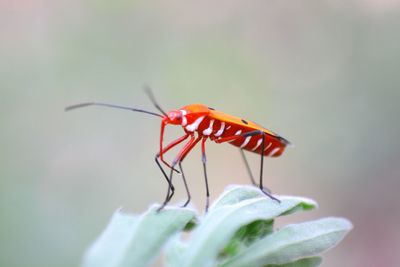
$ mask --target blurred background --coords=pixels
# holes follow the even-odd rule
[[[142,114],[94,107],[65,114],[63,107],[91,99],[155,110],[142,89],[143,84],[150,85],[162,106],[167,110],[198,102],[256,122],[282,135],[295,144],[282,157],[265,161],[266,183],[275,193],[312,197],[320,203],[319,210],[283,219],[281,223],[327,216],[342,216],[350,219],[355,227],[340,245],[325,255],[323,266],[400,266],[400,232],[398,228],[400,217],[400,164],[399,120],[400,104],[400,0],[313,0],[285,1],[269,0],[179,1],[31,0],[21,1],[1,0],[0,8],[0,267],[63,267],[78,266],[85,249],[100,233],[115,210],[120,207],[129,212],[141,213],[152,203],[163,201],[167,186],[153,160],[158,147],[160,119]],[[211,143],[207,144],[209,180],[213,200],[230,184],[250,184],[237,147]],[[200,211],[204,210],[205,192],[199,149],[195,149],[183,164],[193,196],[193,203]],[[186,197],[181,181],[177,175],[175,204]],[[166,142],[181,135],[182,129],[172,126],[167,129]],[[249,154],[253,169],[258,170],[259,158]]]

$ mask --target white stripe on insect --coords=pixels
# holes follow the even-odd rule
[[[219,130],[214,135],[217,137],[221,136],[224,130],[225,126],[225,122],[221,122],[221,126]]]
[[[265,151],[271,147],[272,143],[271,141],[265,148],[264,151]]]
[[[213,130],[213,128],[214,120],[211,120],[208,128],[203,131],[203,135],[206,135],[207,136],[211,134]]]
[[[260,138],[257,142],[256,146],[251,150],[254,151],[260,146],[262,142],[262,138]]]
[[[247,136],[246,138],[240,147],[241,148],[245,147],[249,142],[252,136]]]
[[[274,149],[273,149],[270,154],[270,156],[274,156],[277,152],[280,152],[278,151],[282,148],[278,147]]]
[[[186,125],[186,129],[190,132],[194,132],[196,129],[197,131],[197,129],[199,125],[203,120],[205,117],[206,116],[201,116],[203,117],[198,117],[200,118],[196,119],[196,121],[191,124],[187,126]]]
[[[235,136],[237,136],[241,134],[242,132],[243,131],[239,130],[235,133]],[[237,138],[234,139],[230,141],[229,142],[229,143],[233,142],[237,140]]]
[[[187,111],[185,110],[180,110],[180,111],[182,115],[182,121],[181,125],[184,126],[186,126],[187,122],[187,118],[185,116],[187,115]]]

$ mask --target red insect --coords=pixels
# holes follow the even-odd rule
[[[195,145],[201,142],[202,160],[204,171],[207,198],[206,203],[206,211],[208,210],[209,202],[209,191],[206,167],[206,161],[205,144],[208,139],[217,143],[229,143],[240,148],[240,151],[253,184],[259,187],[262,192],[270,198],[279,202],[263,185],[263,160],[264,156],[277,157],[281,155],[290,143],[286,139],[267,129],[253,122],[227,114],[201,104],[193,104],[185,106],[177,110],[172,110],[167,113],[159,106],[150,90],[146,90],[149,96],[154,105],[162,114],[134,108],[95,102],[84,103],[67,107],[66,111],[78,108],[95,105],[129,110],[148,114],[161,117],[160,148],[154,159],[168,183],[168,189],[166,197],[162,205],[159,210],[163,209],[171,199],[174,194],[174,188],[172,181],[174,171],[181,173],[187,194],[188,199],[183,206],[187,206],[191,199],[190,194],[182,167],[182,162]],[[257,185],[253,177],[243,150],[245,150],[259,154],[261,158],[259,184]],[[184,135],[173,141],[165,146],[163,145],[164,129],[167,124],[180,125],[183,129]],[[170,164],[164,160],[164,154],[172,148],[189,139],[174,159]],[[160,164],[159,160],[171,169],[168,175]],[[177,165],[180,171],[176,170]]]

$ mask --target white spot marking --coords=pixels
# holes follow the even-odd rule
[[[272,142],[270,143],[265,147],[264,152],[269,149],[272,145]],[[266,154],[265,152],[264,155],[265,156],[269,156],[270,154],[271,153]]]
[[[278,147],[276,148],[275,148],[271,151],[270,156],[275,156],[273,155],[277,154],[277,152],[280,152],[278,151],[282,148]]]
[[[209,127],[203,131],[203,135],[206,135],[207,136],[211,134],[213,130],[213,128],[214,120],[211,120],[210,123]]]
[[[240,147],[241,148],[245,147],[249,142],[252,136],[247,136],[246,138]]]
[[[228,130],[232,127],[231,126],[232,125],[227,126],[226,130]]]
[[[257,142],[256,146],[251,150],[254,151],[260,146],[262,142],[262,138],[260,138]]]
[[[196,121],[191,124],[187,126],[186,127],[187,130],[191,132],[194,132],[196,129],[197,131],[197,129],[199,125],[203,120],[205,117],[206,116],[202,116],[195,120]]]
[[[225,122],[221,122],[221,126],[219,130],[218,129],[217,133],[213,134],[217,137],[220,137],[218,136],[222,135],[223,132],[225,127]]]
[[[241,134],[242,132],[243,131],[239,130],[234,134],[237,136]],[[228,142],[230,143],[236,141],[237,139],[236,138],[234,139]]]
[[[185,116],[187,115],[187,111],[185,110],[180,110],[180,111],[182,115],[182,121],[181,125],[184,126],[188,125],[187,124],[187,118]]]

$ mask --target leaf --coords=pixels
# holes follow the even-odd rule
[[[352,225],[348,220],[340,218],[326,218],[318,220],[285,226],[280,230],[273,233],[254,243],[230,259],[224,262],[221,266],[227,267],[262,266],[270,264],[276,264],[276,265],[289,263],[301,258],[312,256],[323,252],[333,247],[352,229]]]
[[[244,200],[259,197],[265,196],[259,189],[253,186],[247,186],[231,185],[222,193],[220,197],[216,199],[214,203],[211,205],[210,210],[218,208],[222,206],[235,204]]]
[[[192,237],[187,244],[188,248],[182,255],[179,266],[183,266],[194,267],[211,266],[216,263],[219,254],[241,227],[258,220],[269,221],[280,215],[287,214],[302,209],[309,209],[316,206],[315,202],[309,199],[293,197],[279,197],[281,204],[265,196],[260,194],[258,189],[247,187],[235,187],[224,193],[211,208],[209,213],[204,217],[200,224],[192,233]]]
[[[181,236],[177,233],[168,243],[166,247],[166,251],[165,256],[166,266],[171,267],[176,267],[180,266],[180,261],[187,248],[187,244],[182,241],[181,240]]]
[[[310,258],[306,258],[294,261],[294,262],[289,263],[281,265],[275,265],[275,264],[263,266],[266,267],[315,267],[320,265],[322,261],[322,258],[320,257],[312,257]]]
[[[186,225],[194,220],[195,214],[193,210],[182,208],[166,208],[157,214],[156,207],[154,206],[140,216],[127,214],[117,211],[113,216],[109,224],[105,230],[95,243],[89,248],[84,257],[83,263],[82,267],[115,267],[148,266],[158,254],[164,244],[170,236],[184,229]]]
[[[173,267],[209,267],[213,266],[228,267],[258,267],[315,267],[321,263],[321,258],[314,256],[336,245],[352,227],[351,223],[345,219],[335,218],[329,218],[298,224],[288,225],[279,230],[273,230],[274,219],[279,216],[286,215],[302,210],[309,210],[317,207],[316,201],[306,198],[287,196],[277,196],[281,202],[274,201],[267,197],[258,188],[246,186],[233,186],[224,192],[210,208],[209,213],[199,220],[195,218],[195,211],[184,208],[167,208],[161,212],[156,212],[157,207],[153,207],[140,216],[127,214],[117,211],[105,231],[86,253],[82,267],[116,267],[149,266],[166,242],[166,266]],[[182,239],[182,231],[191,231],[189,238]]]
[[[263,193],[262,193],[260,189],[254,186],[230,185],[213,204],[210,208],[210,210],[218,208],[223,206],[236,204],[244,200],[251,199],[259,197],[266,198],[267,196]],[[299,208],[302,210],[308,210],[317,208],[318,204],[313,200],[308,198],[292,196],[277,196],[281,200],[287,198],[296,199],[303,204],[294,208]],[[288,210],[287,215],[296,211],[297,210]]]
[[[269,234],[273,231],[273,220],[258,220],[243,226],[237,230],[234,236],[225,247],[219,254],[220,261],[221,260],[226,257],[230,257],[238,253],[242,249],[246,247],[252,243],[256,240]]]

